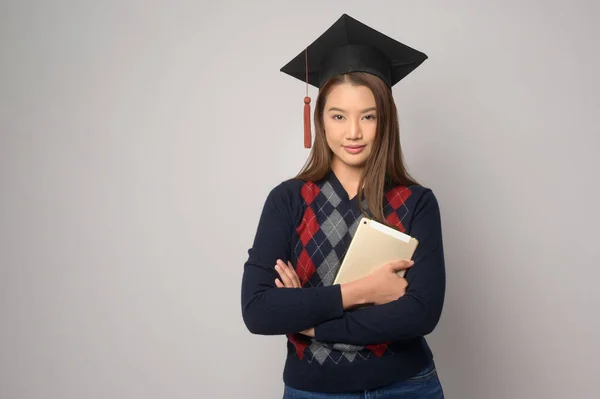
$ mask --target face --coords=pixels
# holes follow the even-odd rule
[[[332,168],[363,168],[372,150],[372,146],[375,138],[377,122],[376,104],[374,96],[370,89],[365,86],[356,86],[349,83],[344,83],[336,86],[332,89],[326,98],[323,115],[326,140],[333,153]]]

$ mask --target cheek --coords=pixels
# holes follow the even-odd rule
[[[339,141],[341,136],[342,138],[343,136],[343,127],[341,123],[337,122],[337,123],[329,121],[326,121],[323,126],[324,126],[325,131],[325,135],[328,142],[335,141]]]
[[[366,129],[365,130],[363,134],[364,139],[369,142],[372,143],[374,142],[376,135],[376,124],[372,124],[374,125],[370,126]]]

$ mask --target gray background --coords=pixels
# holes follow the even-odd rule
[[[266,194],[274,185],[298,172],[308,153],[302,148],[301,114],[305,85],[277,71],[345,12],[428,54],[430,59],[394,89],[400,114],[402,141],[411,173],[437,194],[442,209],[448,274],[447,298],[442,320],[430,338],[447,398],[596,398],[600,328],[596,309],[600,303],[598,180],[600,62],[598,48],[600,7],[596,1],[346,1],[258,2],[140,1],[37,1],[2,1],[0,9],[0,398],[278,398],[281,393],[285,338],[252,336],[242,324],[239,299],[242,270]]]

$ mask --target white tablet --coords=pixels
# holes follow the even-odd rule
[[[343,284],[364,277],[375,269],[393,261],[411,260],[418,244],[418,240],[408,235],[369,218],[363,217],[360,222],[342,262],[333,284]],[[402,270],[397,273],[403,277],[406,270]]]

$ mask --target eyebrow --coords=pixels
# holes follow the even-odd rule
[[[332,107],[328,109],[329,113],[331,111],[336,111],[344,113],[346,113],[346,111],[340,108],[334,107]],[[371,108],[367,108],[361,111],[361,113],[364,113],[372,111],[376,111],[376,107],[369,107]]]

